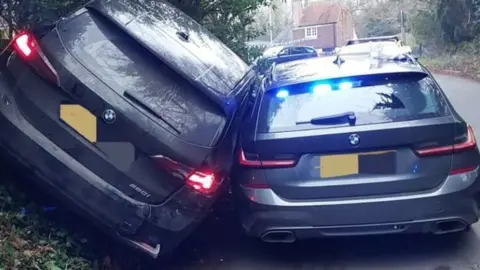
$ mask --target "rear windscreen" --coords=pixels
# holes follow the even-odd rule
[[[339,80],[318,82],[271,90],[264,95],[260,109],[257,129],[257,133],[265,133],[337,127],[349,125],[348,121],[334,124],[312,124],[312,119],[322,118],[353,113],[356,118],[355,125],[368,125],[391,122],[416,120],[446,116],[450,114],[449,107],[441,91],[432,79],[424,74],[416,73],[416,75],[401,76],[397,75],[398,78],[391,78],[384,76],[365,77],[360,79],[350,78]]]
[[[62,31],[62,38],[67,48],[80,62],[113,90],[124,98],[132,97],[136,100],[133,104],[160,121],[166,122],[179,137],[193,143],[204,145],[213,145],[225,125],[225,118],[220,109],[199,91],[166,65],[115,26],[94,13],[85,13],[69,22],[66,28],[74,27],[75,31]]]

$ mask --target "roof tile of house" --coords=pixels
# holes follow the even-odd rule
[[[320,3],[313,3],[309,5],[302,10],[303,13],[300,19],[299,26],[317,25],[322,24],[326,24],[338,22],[340,15],[342,11],[343,7],[337,4],[328,3],[324,3],[318,2]]]

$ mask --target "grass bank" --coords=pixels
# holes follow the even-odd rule
[[[5,161],[4,157],[0,157],[0,270],[28,270],[32,269],[41,270],[53,270],[68,269],[74,270],[93,269],[118,270],[129,269],[116,266],[112,257],[104,251],[111,250],[107,246],[112,246],[110,239],[102,235],[89,223],[67,209],[63,209],[58,201],[41,191],[27,174],[19,168],[13,167]]]
[[[48,212],[57,210],[50,206],[40,207],[30,200],[13,185],[3,180],[0,186],[0,269],[45,269],[49,270],[66,269],[91,269],[98,268],[98,263],[94,260],[88,259],[84,251],[84,245],[88,242],[87,238],[77,235],[62,228],[62,224],[56,224],[53,219],[48,218]]]
[[[444,52],[436,53],[432,53],[431,55],[420,58],[420,62],[432,70],[447,73],[455,74],[469,77],[480,81],[480,40],[461,44],[454,48],[447,48]]]

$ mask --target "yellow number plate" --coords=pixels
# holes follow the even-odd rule
[[[97,140],[97,118],[85,108],[79,105],[75,104],[61,104],[60,107],[60,119],[81,135],[86,139],[92,143],[95,143]]]
[[[358,174],[359,170],[358,154],[343,154],[345,155],[340,155],[320,156],[320,178],[326,178],[344,176]]]
[[[379,155],[395,151],[378,151],[376,152],[370,152],[350,154],[328,155],[320,157],[320,177],[323,178],[339,177],[342,176],[355,175],[359,173],[359,157],[366,155]]]

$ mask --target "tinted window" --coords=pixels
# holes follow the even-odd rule
[[[361,81],[352,81],[355,86],[348,89],[338,89],[338,84],[332,82],[333,90],[323,87],[318,89],[317,94],[312,91],[313,87],[321,83],[304,85],[288,90],[290,95],[284,99],[276,97],[277,91],[273,90],[266,93],[263,99],[259,115],[258,128],[259,133],[312,129],[337,127],[342,125],[333,126],[305,124],[299,124],[298,122],[309,121],[313,118],[329,116],[353,111],[357,116],[356,125],[366,125],[391,122],[405,121],[444,116],[450,113],[442,94],[431,78],[423,76],[414,78],[391,80],[387,84],[385,77],[376,79],[369,82],[365,80]]]
[[[63,34],[66,46],[80,62],[121,97],[129,96],[133,97],[150,109],[164,121],[170,125],[182,139],[198,144],[207,145],[214,143],[212,139],[217,137],[225,122],[224,116],[214,104],[199,91],[166,65],[144,49],[131,38],[119,31],[114,25],[110,24],[95,16],[85,13],[71,21],[79,31],[70,31],[74,37]],[[147,114],[151,112],[136,107]],[[151,119],[158,119],[156,116]]]
[[[286,48],[282,50],[279,52],[279,55],[288,55],[289,53],[289,48]]]
[[[283,47],[273,47],[268,49],[263,53],[263,57],[269,57],[277,55],[279,52],[283,50]]]
[[[294,47],[290,49],[290,54],[303,54],[307,53],[307,50],[305,48],[301,47]]]

